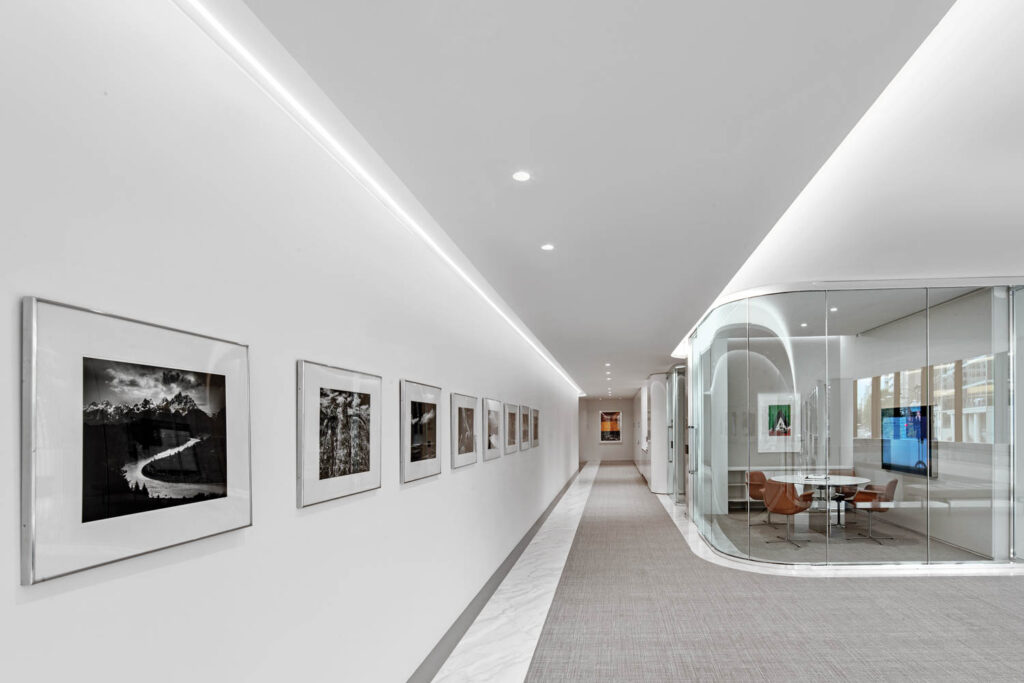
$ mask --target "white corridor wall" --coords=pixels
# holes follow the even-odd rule
[[[0,118],[3,245],[0,260],[0,455],[7,468],[0,487],[4,504],[0,538],[5,580],[0,581],[0,661],[9,680],[135,680],[398,681],[407,678],[577,469],[578,394],[431,250],[349,174],[171,1],[9,2],[0,6]],[[28,587],[18,586],[20,297],[41,296],[247,343],[251,347],[253,527]],[[298,511],[295,507],[295,360],[308,359],[383,375],[382,489]],[[541,447],[452,472],[444,449],[442,475],[407,485],[398,484],[398,379],[411,378],[444,387],[440,446],[447,448],[448,391],[531,405],[541,410]],[[468,272],[474,272],[398,181],[239,2],[223,0],[210,5]]]

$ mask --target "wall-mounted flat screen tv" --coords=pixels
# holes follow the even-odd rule
[[[931,455],[929,435],[930,414],[929,406],[906,406],[881,409],[881,436],[882,450],[881,457],[883,469],[912,474],[937,477],[937,469]]]

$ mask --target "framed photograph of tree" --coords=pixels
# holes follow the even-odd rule
[[[476,463],[479,455],[479,438],[481,417],[478,406],[479,402],[476,397],[451,393],[451,453],[453,469]]]
[[[486,424],[486,430],[483,456],[483,460],[493,460],[501,456],[503,446],[502,437],[502,425],[503,419],[501,402],[493,399],[484,399],[483,401]]]
[[[519,450],[519,406],[515,404],[504,403],[505,425],[505,454],[513,453]]]
[[[532,444],[531,429],[532,420],[531,419],[531,409],[527,406],[521,405],[519,410],[520,418],[520,450],[529,450]]]
[[[302,507],[378,488],[381,484],[381,401],[382,381],[379,376],[300,360],[297,364],[297,469],[297,507]]]
[[[441,473],[439,412],[442,390],[438,387],[402,379],[400,386],[401,422],[401,482],[406,483]]]
[[[46,300],[27,298],[23,304],[22,584],[29,584],[251,525],[248,347],[237,343]]]

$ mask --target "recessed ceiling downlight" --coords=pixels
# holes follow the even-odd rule
[[[515,172],[512,176],[515,181],[520,182],[525,182],[530,181],[531,175],[528,171],[520,170]]]
[[[554,245],[550,243],[548,243],[541,245],[541,249],[545,251],[551,251],[555,249]]]
[[[800,327],[804,328],[808,327],[808,323],[805,322],[800,324]]]

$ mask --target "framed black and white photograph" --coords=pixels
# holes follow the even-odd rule
[[[241,344],[46,300],[28,298],[24,300],[22,504],[22,584],[32,583],[251,525],[248,348]]]
[[[460,394],[452,393],[450,418],[451,422],[451,445],[452,469],[476,463],[480,452],[480,428],[481,416],[479,408],[479,400],[475,397]]]
[[[532,444],[531,431],[531,409],[527,406],[521,405],[519,410],[520,418],[520,450],[524,451],[530,449]]]
[[[379,488],[381,484],[381,403],[382,381],[379,376],[300,360],[297,365],[297,427],[298,445],[297,507],[303,507],[333,499]]]
[[[442,390],[438,387],[402,379],[400,387],[401,419],[401,482],[405,483],[440,474],[441,470],[439,412]]]
[[[540,442],[539,439],[539,409],[532,409],[531,415],[532,417],[531,433],[532,439],[532,445],[534,448],[539,447]]]
[[[513,453],[519,450],[519,405],[504,403],[505,427],[505,454]]]
[[[503,419],[501,402],[493,399],[483,399],[485,426],[483,460],[492,460],[500,457],[503,448],[502,437],[502,425]]]

